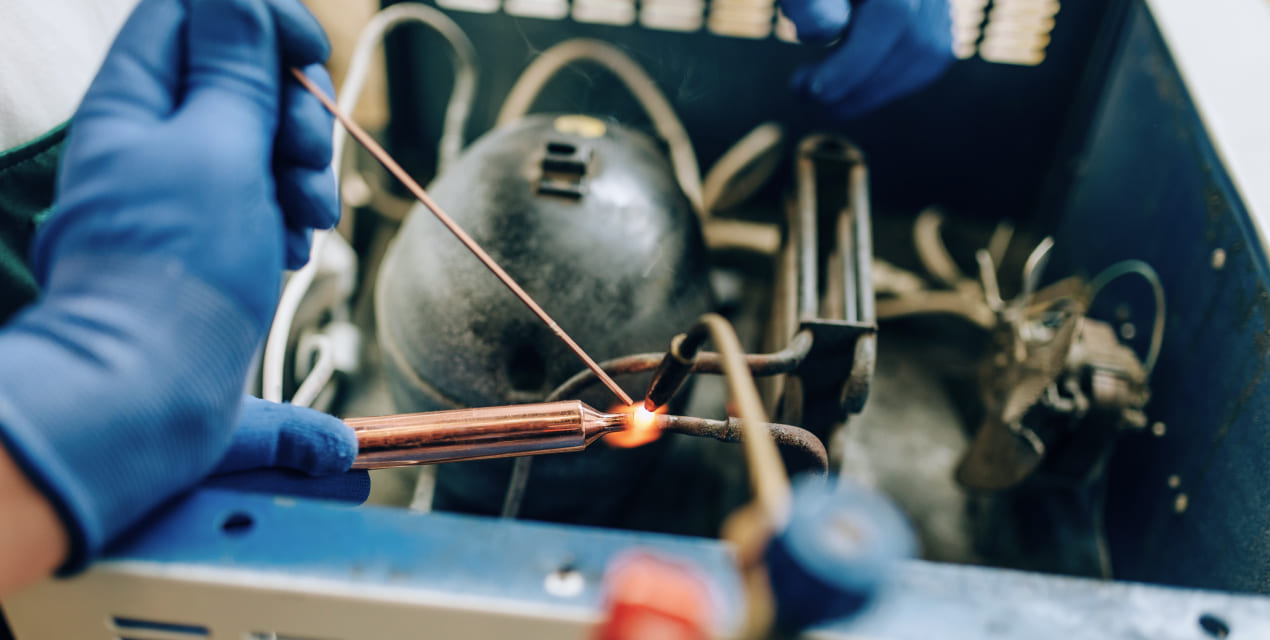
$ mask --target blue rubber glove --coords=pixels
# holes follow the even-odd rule
[[[213,473],[202,485],[255,492],[331,499],[359,503],[369,496],[370,482],[366,470],[348,471],[359,449],[353,430],[339,419],[321,412],[289,404],[279,404],[248,396],[243,400],[242,413],[229,448]]]
[[[232,444],[248,365],[271,320],[286,254],[300,255],[307,228],[332,226],[339,217],[334,183],[329,178],[331,120],[316,102],[284,76],[284,66],[301,65],[316,79],[329,47],[319,25],[297,0],[143,0],[124,26],[72,121],[52,217],[38,229],[32,250],[33,269],[44,296],[0,329],[0,441],[60,515],[72,544],[61,574],[77,571],[114,536],[171,495],[195,485],[220,464]]]
[[[835,116],[845,119],[861,115],[914,92],[938,78],[953,61],[950,11],[948,0],[859,0],[850,4],[848,0],[781,0],[781,8],[796,26],[800,41],[825,43],[842,36],[842,41],[820,63],[797,70],[792,81],[794,88],[828,108]]]

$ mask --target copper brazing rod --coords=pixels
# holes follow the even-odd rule
[[[486,251],[445,213],[426,192],[370,135],[339,109],[329,97],[297,68],[290,68],[291,72],[307,91],[315,95],[352,136],[361,144],[391,173],[447,228],[570,349],[579,357],[588,368],[627,406],[634,404],[632,399],[564,330]]]
[[[577,400],[555,402],[488,407],[364,418],[353,418],[344,420],[356,433],[360,449],[352,468],[369,469],[577,451],[582,450],[604,434],[624,430],[629,415],[602,413]]]

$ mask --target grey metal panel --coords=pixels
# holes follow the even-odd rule
[[[1169,306],[1163,351],[1152,382],[1154,396],[1147,415],[1166,426],[1163,438],[1146,433],[1124,439],[1112,464],[1108,524],[1116,573],[1123,578],[1208,588],[1270,592],[1270,393],[1270,298],[1265,287],[1269,270],[1256,230],[1204,127],[1162,37],[1144,3],[1135,2],[1087,144],[1077,160],[1079,168],[1058,233],[1058,253],[1050,273],[1094,272],[1120,259],[1140,258],[1155,266],[1165,285]],[[1093,310],[1095,317],[1114,318],[1117,304],[1125,303],[1144,350],[1152,312],[1149,290],[1140,282],[1124,281],[1110,287]],[[1221,269],[1214,268],[1213,252],[1225,252]],[[1175,474],[1179,486],[1171,489],[1168,479]]]
[[[244,633],[271,631],[302,638],[386,640],[413,636],[583,638],[602,616],[602,575],[612,558],[636,546],[690,564],[716,590],[718,637],[734,637],[742,600],[728,549],[718,541],[375,508],[354,509],[315,501],[276,499],[205,490],[172,505],[116,548],[111,557],[77,579],[47,581],[6,601],[5,608],[19,640],[107,638],[110,616],[209,628],[212,638],[241,639]],[[1270,599],[913,561],[900,567],[882,603],[859,620],[839,623],[812,633],[812,637],[881,640],[964,640],[1016,638],[1023,640],[1201,640],[1208,637],[1197,622],[1205,614],[1221,620],[1235,638],[1270,638]],[[565,565],[582,576],[584,585],[577,593],[552,593],[545,585],[545,576]],[[252,524],[227,530],[221,526],[235,513]]]

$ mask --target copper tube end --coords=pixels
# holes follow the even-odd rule
[[[631,415],[627,413],[602,413],[584,404],[583,430],[586,435],[586,442],[590,444],[603,435],[624,431],[631,427],[632,419]]]
[[[711,437],[726,442],[743,442],[746,435],[740,419],[731,416],[726,420],[714,420],[678,415],[657,415],[655,421],[656,427],[661,431],[701,437]],[[763,428],[768,431],[778,446],[784,449],[796,451],[801,454],[800,462],[807,464],[809,468],[825,473],[828,468],[828,456],[823,442],[811,432],[797,426],[775,423],[763,423]]]

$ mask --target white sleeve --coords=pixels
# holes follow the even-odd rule
[[[36,138],[66,121],[73,114],[118,30],[138,0],[4,0],[3,18],[0,22],[0,150],[13,148]]]

